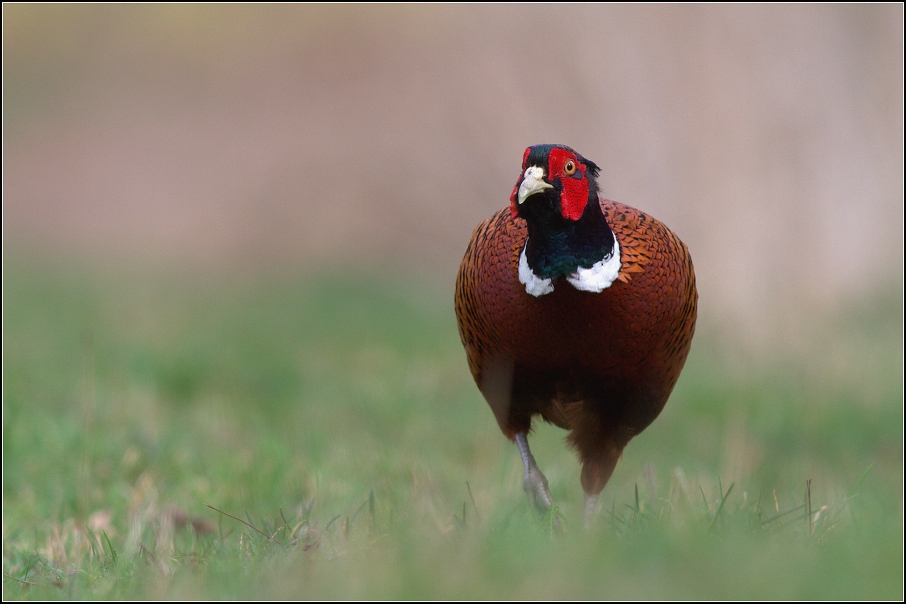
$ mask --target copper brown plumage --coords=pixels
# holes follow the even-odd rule
[[[472,375],[489,404],[503,433],[518,444],[526,467],[525,489],[538,506],[545,510],[551,503],[546,481],[534,463],[526,439],[534,415],[570,431],[568,441],[576,449],[583,467],[581,477],[588,513],[629,440],[649,425],[663,409],[688,355],[696,318],[697,295],[692,262],[686,246],[665,225],[643,212],[616,202],[598,199],[596,181],[598,167],[567,147],[547,145],[527,148],[511,205],[476,227],[458,272],[455,302],[458,325]],[[580,270],[609,259],[607,241],[617,241],[612,250],[618,263],[613,280],[597,291],[580,291],[581,283],[566,282]],[[583,260],[568,261],[582,253],[562,254],[557,245],[573,246],[588,255],[587,235],[563,236],[556,229],[570,229],[588,219],[603,224],[586,230],[601,231],[602,251]],[[532,267],[527,240],[530,230],[532,239],[556,241]],[[565,268],[538,276],[534,274],[562,257]],[[526,279],[546,284],[547,277],[552,288],[531,294]],[[581,193],[573,181],[579,173],[588,183]],[[587,196],[587,204],[566,199],[567,194]],[[520,261],[533,273],[520,277]]]

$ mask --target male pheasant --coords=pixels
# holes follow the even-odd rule
[[[598,166],[565,145],[537,145],[525,149],[520,174],[509,205],[475,228],[457,276],[455,303],[458,326],[473,377],[492,410],[503,433],[517,444],[525,467],[524,487],[531,501],[543,512],[553,505],[548,486],[529,449],[527,438],[534,415],[570,431],[567,440],[576,450],[582,464],[581,481],[585,494],[586,520],[592,516],[597,498],[609,479],[626,444],[649,425],[663,409],[690,351],[696,318],[697,294],[692,262],[686,246],[665,225],[639,210],[598,197]]]

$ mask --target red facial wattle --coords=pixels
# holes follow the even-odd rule
[[[584,213],[588,197],[588,185],[587,180],[584,175],[580,179],[572,178],[565,178],[562,180],[563,188],[561,195],[561,212],[564,218],[575,221],[579,220]]]
[[[575,221],[579,220],[583,214],[588,200],[588,183],[585,165],[571,152],[563,149],[555,148],[550,151],[548,162],[548,179],[552,182],[558,177],[562,186],[560,204],[562,217]],[[572,174],[567,174],[566,167],[569,162],[572,162],[575,170]]]
[[[518,205],[517,198],[519,187],[521,183],[521,178],[517,181],[510,198],[510,207],[512,218],[514,219],[518,217]]]

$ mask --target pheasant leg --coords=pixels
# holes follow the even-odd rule
[[[524,484],[524,489],[531,503],[542,513],[546,513],[552,506],[552,499],[549,490],[547,479],[539,469],[531,452],[527,440],[527,436],[525,432],[515,434],[515,441],[520,452],[525,469]]]
[[[602,449],[590,454],[580,449],[580,457],[583,461],[581,480],[585,492],[584,521],[586,529],[591,526],[596,516],[598,497],[611,476],[622,452],[622,447],[606,446]]]
[[[584,516],[584,525],[586,529],[590,528],[596,516],[597,508],[598,494],[593,494],[585,493]]]

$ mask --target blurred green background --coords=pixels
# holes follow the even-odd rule
[[[903,555],[903,6],[139,6],[3,4],[3,598],[193,597],[320,598],[901,598]],[[539,425],[531,443],[564,519],[564,535],[554,536],[523,500],[520,457],[499,431],[469,374],[456,329],[451,295],[456,271],[474,225],[507,203],[524,146],[542,142],[566,143],[601,165],[604,196],[646,210],[669,225],[690,246],[698,278],[701,315],[688,365],[663,415],[630,445],[603,495],[598,525],[583,531],[578,464],[556,428]]]

